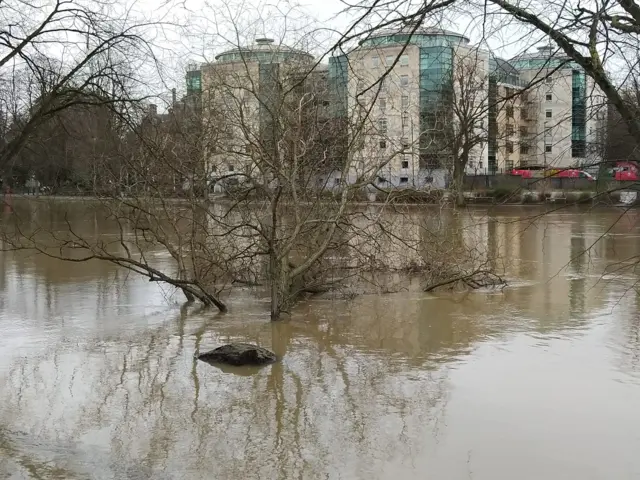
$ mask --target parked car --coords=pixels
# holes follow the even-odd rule
[[[618,181],[637,181],[640,176],[640,170],[635,162],[627,161],[621,161],[616,163],[613,169],[613,178]]]
[[[539,166],[533,166],[529,167],[521,167],[515,168],[511,170],[511,175],[520,176],[523,178],[543,177],[544,168]]]
[[[585,178],[591,181],[595,181],[595,177],[587,172],[583,170],[575,169],[553,169],[546,171],[546,176],[552,176],[558,178]]]
[[[566,178],[585,178],[591,181],[595,180],[594,176],[583,170],[575,169],[545,169],[542,167],[530,167],[526,168],[520,168],[511,170],[511,175],[521,176],[523,178],[541,178],[545,177]]]

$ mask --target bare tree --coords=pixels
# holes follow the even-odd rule
[[[586,7],[579,2],[555,2],[540,4],[531,4],[526,6],[507,0],[491,0],[492,4],[511,15],[519,22],[529,25],[555,42],[562,51],[591,77],[610,103],[618,112],[631,134],[636,140],[640,139],[640,122],[637,109],[634,104],[625,101],[625,95],[618,87],[632,80],[637,74],[639,65],[637,55],[638,42],[637,35],[640,31],[640,8],[632,1],[621,0],[607,1],[596,1]]]
[[[67,261],[105,260],[181,290],[188,301],[198,300],[226,311],[225,292],[237,285],[250,285],[269,294],[271,319],[278,320],[302,297],[338,289],[380,288],[390,272],[410,272],[412,262],[425,272],[413,217],[399,210],[392,213],[392,192],[380,186],[381,171],[406,154],[406,147],[390,135],[374,107],[383,83],[403,82],[400,70],[387,69],[383,74],[369,75],[357,52],[346,56],[351,74],[338,96],[334,76],[305,50],[262,38],[247,45],[239,30],[235,31],[237,42],[200,68],[201,89],[196,101],[172,99],[163,114],[150,105],[121,104],[112,110],[117,121],[108,125],[112,143],[109,155],[95,155],[92,161],[103,172],[91,187],[98,198],[96,208],[111,222],[117,234],[104,238],[84,236],[69,215],[62,226],[35,223],[19,207],[4,234],[6,248],[29,249]],[[170,268],[160,268],[154,258],[161,251],[173,260]],[[396,245],[414,260],[390,255],[383,245]],[[374,193],[380,203],[371,209],[358,203]],[[106,102],[122,100],[118,90],[113,98],[104,93]],[[469,140],[462,155],[467,155],[474,145]],[[395,228],[399,218],[407,220],[401,229]],[[383,140],[390,148],[378,148]],[[397,288],[386,284],[385,291]]]
[[[120,119],[108,106],[93,104],[95,97],[87,98],[89,104],[75,104],[48,117],[25,141],[21,149],[14,157],[11,163],[5,170],[5,177],[22,186],[30,175],[34,175],[44,185],[51,187],[53,193],[80,191],[89,192],[99,191],[102,176],[99,172],[100,168],[107,166],[116,161],[122,146],[119,129]]]
[[[251,48],[236,49],[224,54],[203,73],[203,105],[210,119],[220,116],[216,124],[224,124],[227,135],[206,142],[211,148],[208,170],[216,174],[218,183],[224,185],[232,204],[223,218],[214,218],[214,222],[225,226],[238,243],[245,241],[247,256],[253,255],[252,278],[268,286],[271,306],[271,319],[278,319],[303,294],[320,292],[337,285],[358,271],[351,249],[354,236],[365,231],[353,221],[363,215],[352,206],[364,187],[376,178],[377,170],[359,171],[354,160],[357,150],[349,147],[349,130],[339,131],[341,120],[331,115],[327,71],[316,66],[308,54],[272,44],[268,39]],[[273,57],[273,62],[257,62],[260,55]],[[232,212],[236,214],[235,223],[230,222]],[[253,280],[246,278],[238,281],[249,282]]]
[[[45,2],[30,2],[19,0],[11,0],[0,3],[0,17],[4,26],[0,32],[0,108],[5,129],[0,152],[0,167],[9,164],[33,135],[59,113],[74,106],[101,106],[122,112],[145,95],[140,88],[145,82],[139,74],[144,65],[153,64],[154,52],[149,40],[157,23],[136,18],[131,11],[121,11],[122,4],[89,1],[80,3],[67,0],[53,0]]]
[[[470,163],[475,164],[486,152],[489,136],[489,79],[490,73],[487,69],[488,60],[487,53],[475,49],[463,54],[455,55],[450,71],[441,88],[441,99],[436,108],[430,115],[435,121],[431,123],[434,130],[440,129],[439,134],[432,135],[435,144],[431,148],[439,155],[450,160],[448,166],[452,175],[451,189],[455,196],[455,203],[459,206],[464,205],[464,178]],[[497,97],[494,102],[498,102]]]

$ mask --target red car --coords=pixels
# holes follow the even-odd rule
[[[592,175],[585,171],[577,169],[551,169],[545,170],[541,168],[527,168],[525,169],[514,169],[511,171],[511,175],[521,176],[523,178],[539,178],[546,177],[569,178],[585,178],[593,182],[595,179]]]
[[[525,168],[515,168],[511,171],[511,175],[520,176],[523,178],[527,178],[542,177],[543,175],[543,167],[527,167]]]
[[[640,175],[638,165],[634,162],[623,161],[621,162],[616,162],[616,165],[613,170],[614,175],[614,179],[618,181],[637,181]]]
[[[595,179],[592,175],[585,171],[576,169],[564,169],[562,170],[552,170],[547,172],[549,176],[552,176],[562,178],[586,178],[591,181],[594,181]]]

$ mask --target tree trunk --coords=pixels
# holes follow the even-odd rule
[[[464,188],[464,168],[461,166],[459,161],[454,162],[453,180],[453,189],[455,197],[455,204],[458,208],[465,205]]]
[[[278,261],[275,251],[270,257],[270,271],[271,279],[270,283],[271,301],[271,308],[270,317],[272,321],[280,320],[284,311],[288,308],[288,302],[290,291],[290,282],[288,261],[285,259]]]
[[[270,274],[270,291],[271,295],[270,304],[270,317],[272,321],[280,320],[281,310],[279,288],[280,283],[278,278],[280,274],[276,254],[271,247],[269,258],[270,256],[269,276]]]
[[[269,239],[269,280],[271,299],[270,317],[272,321],[276,321],[280,319],[285,306],[283,304],[285,297],[288,293],[288,289],[285,289],[288,275],[288,263],[282,259],[278,260],[279,252],[277,247],[278,245],[277,228],[278,224],[278,203],[281,192],[281,188],[277,186],[275,194],[271,202],[271,213]]]
[[[186,298],[188,303],[192,303],[195,302],[195,296],[190,292],[188,290],[182,289],[183,293],[184,294]]]

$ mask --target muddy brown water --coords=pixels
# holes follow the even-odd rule
[[[476,228],[490,250],[505,260],[511,284],[503,291],[427,295],[414,291],[352,299],[312,299],[298,306],[288,321],[269,323],[267,302],[243,292],[233,297],[228,315],[181,308],[172,292],[103,263],[65,264],[32,254],[0,253],[0,479],[472,479],[476,480],[549,479],[640,479],[640,297],[635,289],[636,273],[615,269],[640,254],[640,213],[632,211],[621,218],[618,209],[568,210],[550,214],[529,227],[515,220],[541,212],[535,208],[507,207],[493,210]],[[193,359],[193,354],[229,341],[256,342],[283,356],[282,362],[265,368],[224,371]],[[86,217],[86,229],[102,234],[99,218]],[[586,256],[579,254],[619,220]],[[479,208],[472,215],[487,216]]]

